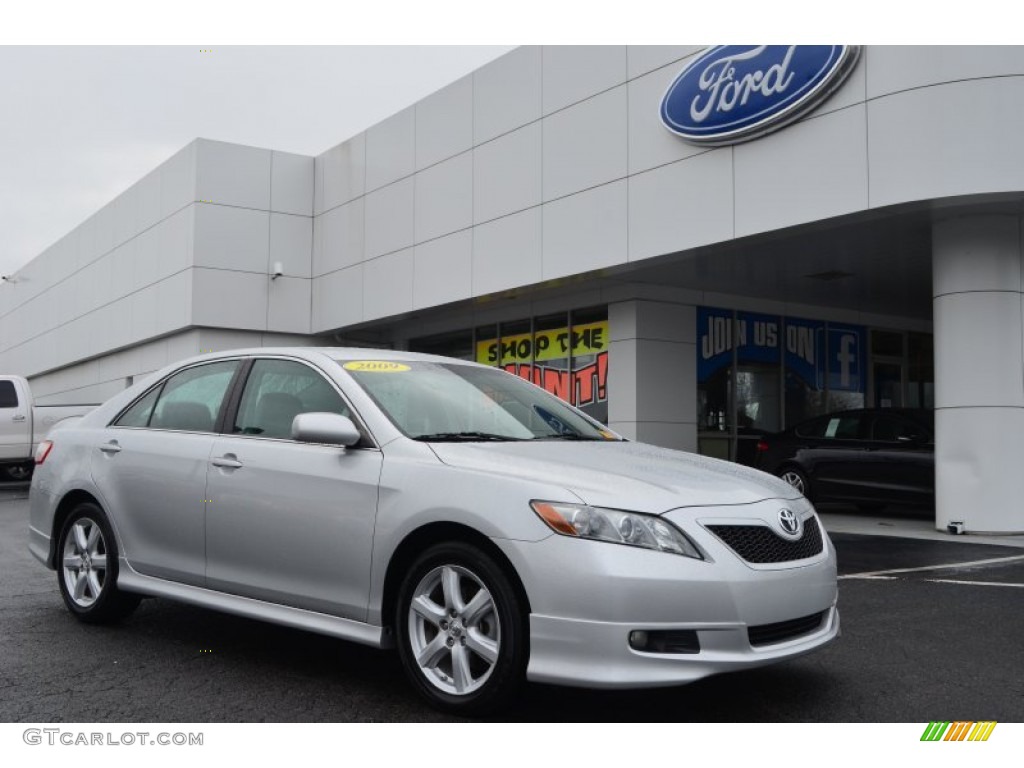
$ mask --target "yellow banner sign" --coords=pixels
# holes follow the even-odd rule
[[[532,335],[528,333],[501,337],[500,342],[496,339],[477,341],[476,361],[483,364],[501,366],[518,363],[543,362],[567,358],[571,346],[573,358],[598,354],[607,350],[609,345],[608,320],[573,326],[571,336],[568,327],[539,331]]]

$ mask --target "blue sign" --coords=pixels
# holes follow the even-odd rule
[[[804,114],[825,99],[838,87],[853,68],[859,54],[859,46],[740,46],[716,46],[690,63],[673,82],[663,98],[660,110],[662,120],[668,129],[694,143],[714,145],[730,144],[751,139],[782,127]]]
[[[786,370],[801,379],[809,389],[819,391],[824,390],[824,349],[825,323],[820,321],[791,318],[785,320],[785,362]]]
[[[828,334],[829,362],[828,366],[829,386],[830,391],[861,392],[866,391],[865,382],[864,343],[865,329],[861,326],[851,326],[828,323]]]

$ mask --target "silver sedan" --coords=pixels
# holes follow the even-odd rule
[[[479,714],[506,704],[523,680],[606,688],[675,685],[716,673],[786,660],[820,648],[839,635],[835,551],[811,504],[790,486],[768,475],[728,463],[626,440],[533,384],[496,369],[441,357],[375,350],[292,348],[242,350],[198,357],[157,372],[40,444],[31,491],[30,550],[55,572],[67,610],[84,622],[112,622],[130,615],[143,595],[164,597],[381,647],[396,647],[413,686],[436,708]]]

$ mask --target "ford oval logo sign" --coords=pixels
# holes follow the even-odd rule
[[[804,114],[829,96],[842,82],[855,65],[859,54],[859,46],[741,46],[716,46],[697,58],[679,74],[664,96],[660,110],[662,121],[673,132],[694,143],[713,145],[731,144],[755,138],[782,127]]]

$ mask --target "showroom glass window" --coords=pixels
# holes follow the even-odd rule
[[[700,306],[697,312],[698,452],[749,464],[753,462],[757,437],[832,410],[864,407],[866,386],[866,329],[859,326]]]

